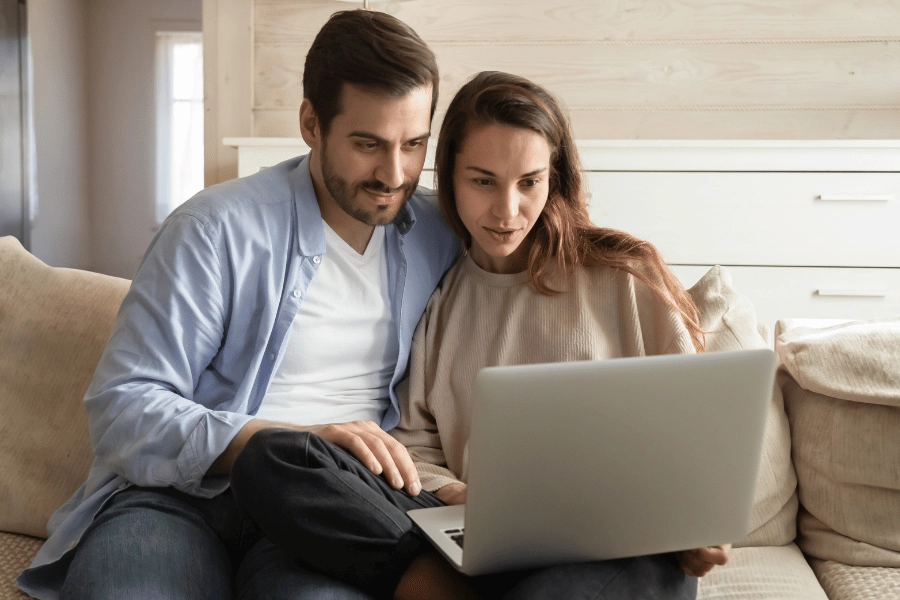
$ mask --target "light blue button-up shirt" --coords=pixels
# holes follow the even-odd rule
[[[56,598],[73,549],[99,510],[116,492],[130,485],[172,487],[199,497],[213,497],[228,488],[228,477],[204,477],[205,472],[260,406],[294,318],[326,250],[323,226],[306,157],[299,157],[244,178],[209,187],[181,206],[167,219],[151,243],[119,311],[117,320],[84,400],[96,457],[86,482],[52,517],[47,529],[52,534],[17,582],[24,591],[41,598]],[[390,388],[390,404],[380,425],[388,431],[400,421],[395,387],[406,371],[413,332],[437,283],[458,256],[461,245],[440,217],[433,194],[420,187],[385,231],[391,303],[400,349]]]

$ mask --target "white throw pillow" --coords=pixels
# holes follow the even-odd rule
[[[743,540],[737,542],[734,546],[784,546],[796,538],[797,480],[791,460],[791,443],[789,427],[780,388],[776,385],[768,408],[761,461],[758,476],[751,520],[751,533]],[[733,289],[731,277],[725,268],[716,265],[688,291],[699,310],[702,328],[706,333],[706,351],[713,352],[769,348],[759,331],[755,311],[750,300]]]

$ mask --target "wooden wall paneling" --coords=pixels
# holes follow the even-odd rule
[[[577,138],[636,139],[810,139],[897,138],[900,134],[900,3],[895,0],[863,0],[851,3],[841,0],[742,0],[701,3],[691,0],[559,0],[549,3],[542,0],[455,0],[450,11],[445,0],[373,1],[372,8],[394,14],[415,28],[437,52],[442,72],[442,109],[456,90],[474,72],[491,68],[520,73],[547,86],[569,106]],[[302,98],[302,66],[309,43],[331,13],[354,6],[326,0],[253,0],[253,136],[297,136],[297,109]],[[440,109],[434,128],[436,134],[441,118]]]
[[[661,107],[736,106],[781,106],[801,109],[806,106],[900,106],[900,41],[896,42],[789,44],[740,44],[660,46],[558,46],[551,54],[544,46],[491,46],[488,42],[478,46],[433,45],[441,67],[442,95],[440,106],[446,106],[455,91],[473,74],[481,70],[498,70],[518,73],[541,83],[572,107],[621,106]],[[257,45],[255,59],[255,109],[274,109],[298,107],[302,99],[302,66],[306,47],[298,44]]]
[[[808,139],[896,139],[900,134],[900,110],[838,110],[776,111],[756,110],[638,111],[632,110],[586,111],[569,111],[574,131],[577,139],[771,139],[775,140]],[[256,110],[254,118],[254,137],[299,137],[298,110]],[[437,112],[432,130],[436,138],[444,112]]]
[[[613,40],[617,41],[791,39],[879,39],[900,37],[900,3],[892,0],[790,0],[737,0],[729,2],[698,2],[694,0],[556,0],[549,2],[542,0],[423,0],[405,2],[371,0],[371,8],[393,14],[411,26],[428,42],[490,39],[498,42],[532,40]],[[331,13],[354,6],[326,0],[256,0],[256,42],[264,43],[311,41]]]
[[[252,28],[254,7],[253,0],[203,0],[204,76],[204,104],[205,108],[204,131],[204,177],[206,186],[237,177],[237,151],[222,144],[222,138],[231,136],[235,137],[253,135],[253,92],[254,80],[252,64],[253,39]]]

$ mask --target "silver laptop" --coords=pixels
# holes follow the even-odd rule
[[[438,549],[458,570],[471,575],[564,563],[643,555],[736,542],[747,535],[767,409],[773,387],[776,355],[769,350],[666,356],[485,368],[478,374],[474,383],[467,505],[411,510],[409,515]]]

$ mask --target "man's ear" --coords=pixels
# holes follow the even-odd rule
[[[301,104],[299,112],[299,120],[301,136],[306,144],[314,150],[318,150],[321,143],[321,132],[318,117],[312,105],[308,99],[304,98]]]

